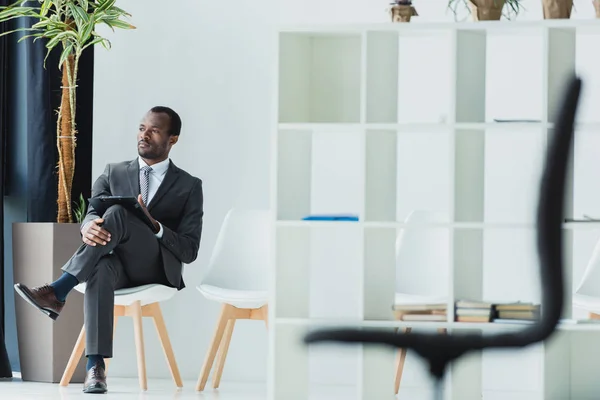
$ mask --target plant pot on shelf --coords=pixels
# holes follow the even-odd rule
[[[412,16],[418,16],[416,9],[411,5],[407,5],[395,4],[390,7],[390,14],[393,22],[410,22]]]
[[[18,344],[22,379],[28,381],[51,383],[59,382],[83,324],[83,295],[74,290],[70,295],[58,319],[54,321],[25,301],[15,291],[15,302]],[[61,269],[82,243],[79,230],[80,225],[76,223],[14,223],[12,240],[14,281],[22,283],[30,287],[50,282],[58,278],[62,273]],[[73,383],[82,383],[85,378],[85,357],[82,358],[73,377]]]
[[[505,0],[470,0],[469,5],[471,9],[471,14],[474,21],[495,20],[500,20],[502,16],[502,11],[505,4]]]
[[[570,19],[571,13],[573,6],[573,0],[542,0],[543,12],[544,19]]]
[[[593,0],[592,2],[594,6],[596,15],[596,18],[600,18],[600,0]]]

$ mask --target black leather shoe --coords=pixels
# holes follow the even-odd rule
[[[105,369],[100,363],[96,363],[90,370],[88,370],[84,384],[83,391],[84,393],[97,394],[102,394],[107,392],[107,387]]]

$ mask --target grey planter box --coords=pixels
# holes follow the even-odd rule
[[[83,294],[73,290],[68,298],[65,306],[58,319],[54,321],[25,301],[15,292],[16,321],[22,379],[26,381],[53,383],[59,383],[83,324]],[[79,224],[37,223],[13,223],[13,266],[15,283],[22,283],[30,287],[52,282],[62,274],[62,267],[82,243],[79,231]],[[85,357],[81,358],[71,383],[82,383],[85,378]]]

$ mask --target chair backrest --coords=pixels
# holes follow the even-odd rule
[[[268,281],[271,234],[270,217],[270,210],[249,210],[233,208],[226,214],[213,251],[208,267],[208,271],[201,283],[229,289],[242,290],[257,290],[264,291],[268,290]]]
[[[600,239],[596,244],[591,257],[587,265],[582,278],[575,292],[577,294],[593,297],[600,298]]]
[[[396,293],[427,296],[444,296],[448,295],[449,281],[450,237],[448,228],[443,226],[437,227],[428,226],[416,227],[424,224],[443,223],[450,223],[447,213],[427,210],[413,210],[404,221],[408,225],[416,225],[408,228],[402,228],[397,238],[396,245]]]

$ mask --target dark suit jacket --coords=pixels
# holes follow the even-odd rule
[[[182,277],[182,263],[189,264],[197,258],[201,236],[203,219],[203,198],[202,181],[177,167],[170,161],[169,166],[162,182],[155,195],[147,206],[151,216],[163,225],[163,236],[159,240],[163,265],[167,279],[172,285],[180,290],[185,287]],[[107,195],[122,196],[138,196],[140,192],[139,183],[139,164],[137,158],[132,161],[108,164],[103,173],[95,182],[92,189],[92,197]],[[81,227],[98,217],[94,209],[90,206]]]

